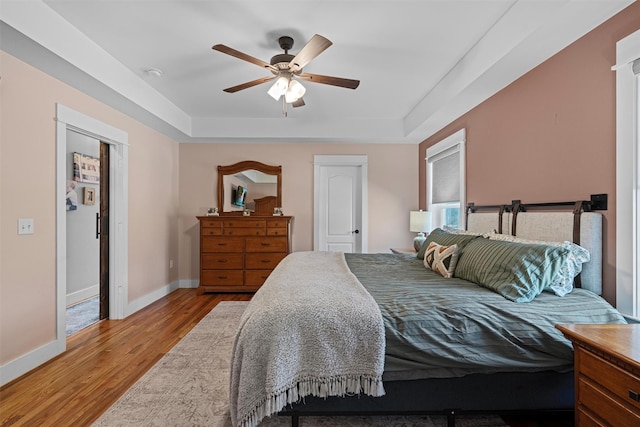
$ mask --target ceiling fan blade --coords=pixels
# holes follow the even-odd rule
[[[311,39],[298,53],[289,63],[290,68],[299,70],[303,68],[312,60],[325,50],[333,43],[321,35],[316,34]]]
[[[222,44],[217,44],[211,47],[213,49],[245,61],[252,63],[261,67],[276,71],[278,70],[270,64],[266,62],[244,53],[234,49]]]
[[[229,93],[234,93],[239,91],[245,89],[264,83],[275,79],[277,77],[275,76],[268,76],[270,77],[265,77],[251,81],[238,85],[224,89],[223,91]]]
[[[293,102],[292,105],[294,108],[299,107],[306,105],[303,99],[304,98],[299,98],[299,99]]]
[[[303,73],[297,77],[306,81],[336,86],[351,89],[355,89],[359,86],[360,82],[359,80],[348,79],[344,78],[307,73]]]

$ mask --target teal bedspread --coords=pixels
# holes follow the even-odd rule
[[[490,290],[461,279],[446,279],[424,268],[422,262],[413,255],[391,254],[345,254],[348,266],[377,302],[382,313],[385,325],[386,343],[384,380],[455,377],[473,373],[518,372],[550,370],[567,371],[573,368],[573,352],[571,343],[553,326],[557,324],[578,323],[626,323],[622,315],[602,298],[586,290],[577,289],[562,298],[546,291],[528,303],[515,303]]]

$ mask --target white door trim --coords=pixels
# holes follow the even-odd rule
[[[613,68],[616,72],[616,273],[616,308],[624,314],[640,319],[640,263],[637,259],[640,255],[640,245],[637,240],[640,235],[640,210],[637,203],[640,198],[640,123],[638,107],[640,100],[640,77],[636,76],[633,70],[633,62],[640,58],[640,29],[616,43],[617,64]]]
[[[68,129],[90,136],[110,145],[110,195],[109,208],[110,212],[109,229],[110,233],[109,248],[109,319],[123,319],[126,315],[128,286],[128,133],[71,109],[61,104],[56,104],[57,131],[56,214],[57,244],[56,248],[57,276],[56,280],[57,292],[57,339],[63,352],[66,346],[66,210],[65,202],[66,195],[66,133]]]
[[[355,166],[360,167],[361,189],[361,218],[359,218],[361,229],[361,252],[364,253],[368,252],[368,191],[367,183],[368,171],[368,159],[366,155],[314,155],[314,242],[314,251],[319,250],[320,223],[318,219],[320,216],[319,196],[320,192],[320,168],[330,166]]]

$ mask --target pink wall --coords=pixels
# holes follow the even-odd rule
[[[314,155],[368,155],[368,166],[369,252],[389,252],[390,247],[410,247],[414,235],[409,232],[409,210],[417,208],[418,168],[414,167],[418,149],[417,145],[360,144],[284,144],[180,144],[180,206],[179,210],[180,236],[180,279],[198,279],[199,248],[197,215],[204,215],[207,208],[217,205],[217,166],[231,164],[244,160],[254,160],[273,165],[281,165],[283,177],[282,190],[284,214],[294,216],[292,239],[293,251],[313,250],[313,193]]]
[[[615,88],[615,73],[610,70],[615,63],[615,42],[640,28],[640,3],[636,2],[600,26],[420,144],[420,159],[424,159],[428,147],[463,127],[467,130],[467,200],[479,204],[509,203],[515,198],[527,203],[588,199],[591,194],[605,193],[609,195],[609,209],[604,214],[604,297],[610,302],[615,303]],[[419,162],[420,206],[426,206],[425,164],[423,160]]]
[[[129,302],[177,280],[177,267],[170,271],[168,264],[171,257],[177,261],[178,147],[175,142],[143,125],[5,53],[0,51],[1,76],[0,95],[1,126],[0,132],[0,366],[55,340],[56,319],[56,237],[55,196],[56,102],[127,132],[129,136]],[[35,234],[23,236],[17,236],[17,218],[33,218]]]

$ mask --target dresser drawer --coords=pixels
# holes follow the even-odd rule
[[[594,418],[590,415],[578,407],[576,410],[576,416],[575,425],[581,427],[606,427],[608,426],[601,421]]]
[[[222,226],[222,221],[218,219],[200,219],[200,224],[201,228],[221,228]]]
[[[239,219],[235,220],[231,219],[229,220],[224,220],[224,228],[266,228],[266,221],[258,219],[256,220]]]
[[[287,228],[288,224],[288,220],[282,219],[268,219],[267,222],[267,227],[270,228]]]
[[[271,272],[271,270],[246,270],[245,273],[245,286],[258,286],[262,285]]]
[[[271,269],[275,268],[280,261],[288,254],[286,253],[273,253],[266,252],[262,253],[247,253],[246,258],[245,268],[250,269]]]
[[[632,399],[629,394],[640,395],[640,379],[629,372],[623,370],[617,366],[579,347],[575,352],[579,352],[578,356],[580,361],[580,373],[592,379],[606,388],[616,395],[623,401],[640,411],[640,402]]]
[[[578,392],[579,404],[582,405],[602,418],[609,426],[636,426],[640,425],[640,417],[612,397],[595,384],[589,380],[581,377],[578,382]]]
[[[220,269],[243,269],[243,253],[215,253],[213,254],[203,254],[201,258],[201,268],[205,270]]]
[[[278,237],[258,238],[246,237],[246,252],[287,252],[287,237]]]
[[[287,236],[287,228],[267,228],[266,233],[267,236]]]
[[[201,270],[201,281],[200,285],[206,286],[211,285],[229,286],[236,285],[243,285],[243,270]]]
[[[201,251],[206,253],[217,252],[243,252],[244,248],[244,238],[240,237],[213,237],[201,236]]]
[[[224,228],[223,234],[226,236],[265,236],[266,232],[265,228],[233,228]]]
[[[201,229],[201,235],[206,236],[220,236],[224,233],[223,232],[222,228],[205,228]]]

